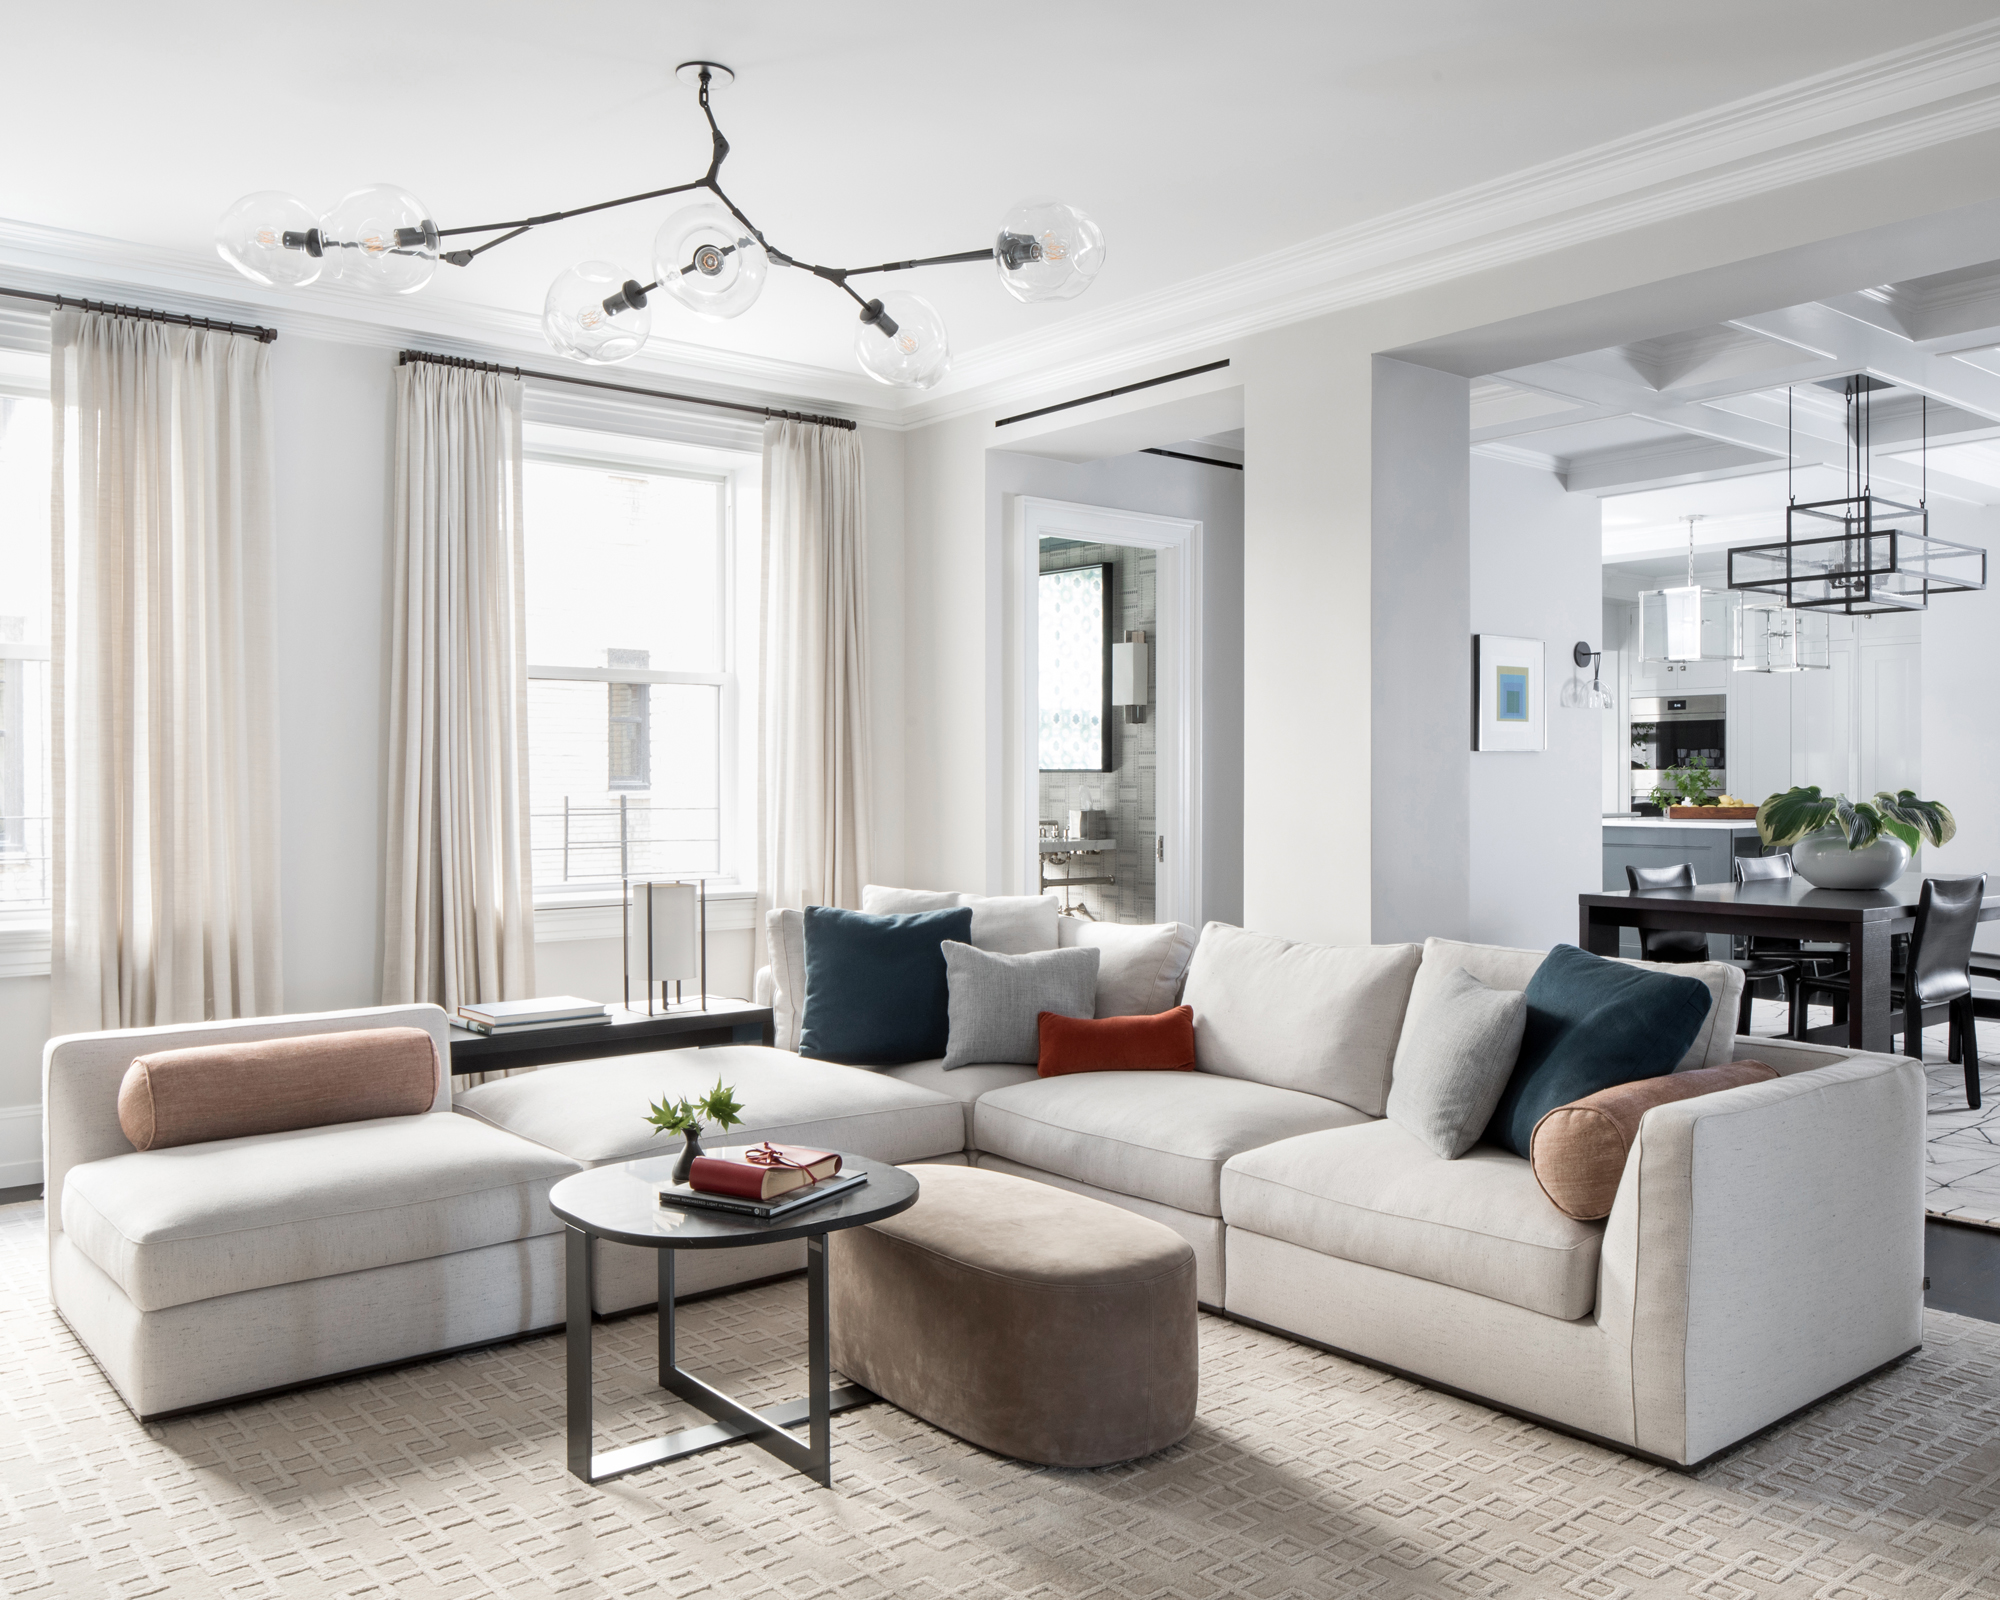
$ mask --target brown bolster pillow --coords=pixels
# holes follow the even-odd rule
[[[1653,1107],[1777,1077],[1773,1068],[1761,1062],[1741,1061],[1617,1085],[1547,1112],[1533,1127],[1530,1150],[1533,1174],[1548,1198],[1561,1212],[1577,1220],[1598,1220],[1610,1213],[1632,1143],[1643,1115]]]
[[[120,1126],[136,1150],[147,1150],[325,1125],[428,1112],[435,1101],[439,1063],[432,1035],[421,1028],[395,1027],[211,1045],[164,1051],[135,1059],[122,1080],[118,1100]]]

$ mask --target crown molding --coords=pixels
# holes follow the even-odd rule
[[[1790,83],[1371,219],[1224,269],[963,353],[939,390],[897,398],[857,374],[659,338],[619,370],[699,393],[788,409],[812,406],[890,429],[919,427],[1060,392],[1307,319],[1421,289],[2000,128],[2000,20],[1992,20]],[[542,364],[550,360],[533,313],[438,299],[383,297],[337,283],[284,292],[261,289],[213,258],[0,219],[0,262],[17,286],[111,297],[142,295],[166,308],[241,320],[245,314],[301,336],[392,346],[414,340],[446,353]]]

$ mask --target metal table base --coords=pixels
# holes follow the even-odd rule
[[[594,1238],[582,1229],[566,1224],[567,1356],[567,1463],[570,1473],[591,1485],[743,1439],[757,1445],[823,1486],[831,1486],[830,1415],[877,1400],[872,1392],[853,1384],[830,1391],[826,1234],[806,1238],[809,1366],[807,1395],[760,1412],[744,1406],[678,1367],[675,1348],[674,1249],[658,1249],[659,1325],[658,1361],[660,1385],[714,1419],[711,1423],[602,1453],[593,1453],[592,1336]],[[808,1438],[802,1441],[786,1430],[808,1424]]]

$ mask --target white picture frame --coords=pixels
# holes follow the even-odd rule
[[[1539,639],[1482,633],[1474,636],[1474,750],[1480,752],[1541,752],[1547,748],[1545,644]]]

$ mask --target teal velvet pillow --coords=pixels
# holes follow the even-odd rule
[[[949,992],[943,941],[970,942],[972,908],[881,916],[826,907],[807,907],[804,912],[805,994],[798,1051],[801,1056],[863,1066],[888,1066],[945,1056],[949,1029]]]
[[[1557,945],[1537,970],[1526,989],[1527,1022],[1517,1063],[1483,1137],[1528,1158],[1533,1127],[1545,1113],[1610,1087],[1671,1074],[1705,1022],[1713,996],[1700,980],[1647,970],[1590,954],[1572,945]]]

